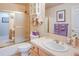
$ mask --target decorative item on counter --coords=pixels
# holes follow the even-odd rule
[[[73,41],[71,43],[73,47],[77,47],[77,41],[78,39],[77,34],[74,34],[71,39]]]
[[[38,38],[39,38],[40,35],[38,31],[33,31],[33,33],[32,31],[30,35],[31,39]]]
[[[32,32],[32,35],[38,36],[37,35],[39,36],[39,32]]]
[[[69,41],[70,46],[71,45],[72,45],[73,40],[71,38]]]

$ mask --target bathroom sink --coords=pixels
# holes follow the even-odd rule
[[[67,44],[63,43],[65,44],[59,44],[54,41],[47,41],[43,42],[43,45],[47,48],[51,50],[60,51],[67,51],[68,49],[68,48]]]

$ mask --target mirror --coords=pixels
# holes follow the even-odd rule
[[[60,3],[57,4],[57,3],[46,3],[46,7],[45,7],[45,10],[46,12],[45,13],[49,20],[48,24],[49,23],[48,28],[49,31],[48,32],[53,34],[56,34],[56,35],[65,36],[65,37],[72,37],[75,33],[77,36],[79,36],[79,5],[78,4],[74,4],[75,3],[71,4],[70,2],[69,4],[62,3],[62,4]],[[57,11],[62,11],[62,10],[65,10],[64,16],[65,16],[65,21],[61,22],[56,21],[57,20],[57,13],[56,13]],[[60,16],[63,16],[60,14]],[[61,13],[61,12],[60,13]]]
[[[71,17],[72,15],[71,22],[71,36],[76,35],[78,38],[79,34],[79,6],[76,6],[72,8],[71,11]]]

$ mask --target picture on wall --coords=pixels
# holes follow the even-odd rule
[[[61,10],[56,12],[56,16],[57,22],[64,22],[65,20],[65,10]]]
[[[9,17],[2,17],[2,23],[9,23]]]

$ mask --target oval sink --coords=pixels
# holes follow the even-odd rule
[[[46,48],[57,51],[67,51],[68,50],[68,46],[66,44],[62,44],[62,45],[55,43],[57,42],[51,41],[45,41],[43,44]]]

